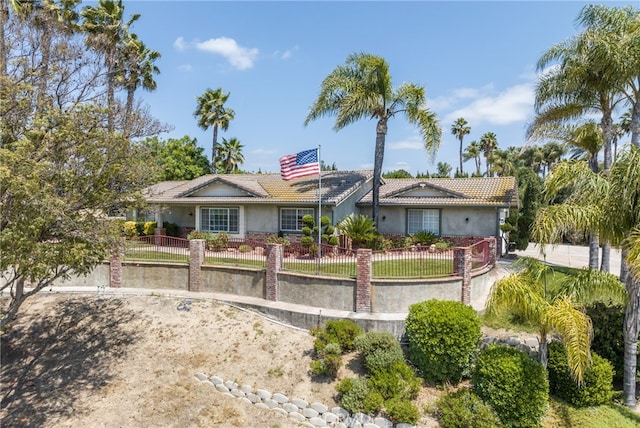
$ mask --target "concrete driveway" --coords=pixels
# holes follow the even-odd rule
[[[530,243],[527,249],[523,251],[515,251],[515,255],[522,256],[532,257],[552,264],[580,268],[584,268],[588,267],[589,261],[589,249],[587,246],[567,245],[548,245],[544,247],[544,253],[546,257],[541,254],[541,245]],[[621,254],[620,249],[612,248],[610,260],[610,272],[618,276],[620,272]]]

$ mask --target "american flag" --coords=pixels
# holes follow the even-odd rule
[[[281,168],[281,178],[286,181],[311,175],[319,174],[318,148],[299,152],[281,157],[279,160]]]

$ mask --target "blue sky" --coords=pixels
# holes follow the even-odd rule
[[[571,1],[503,2],[470,1],[353,2],[141,1],[125,1],[126,15],[140,12],[141,16],[132,29],[149,47],[163,54],[157,64],[161,72],[156,78],[158,90],[139,94],[154,116],[175,128],[162,138],[188,136],[195,138],[210,158],[212,132],[199,129],[193,114],[196,108],[196,98],[209,88],[231,93],[227,104],[236,114],[227,131],[219,133],[218,138],[237,138],[244,146],[245,161],[242,167],[246,171],[279,172],[278,157],[321,145],[321,160],[342,170],[372,169],[375,138],[375,121],[366,119],[335,132],[333,118],[324,118],[304,126],[304,120],[319,91],[322,80],[352,52],[365,52],[384,57],[389,64],[394,87],[408,81],[425,87],[429,109],[436,113],[443,131],[441,145],[433,161],[425,152],[416,129],[400,116],[389,121],[383,171],[405,169],[414,175],[418,172],[435,172],[437,162],[447,162],[457,168],[459,143],[449,130],[455,118],[464,117],[469,123],[471,134],[465,137],[464,145],[490,131],[496,133],[500,148],[525,145],[525,129],[532,117],[537,60],[546,49],[579,32],[575,19],[586,2]],[[610,5],[630,4],[640,8],[640,1],[605,2]],[[473,171],[471,160],[464,164],[465,172]]]

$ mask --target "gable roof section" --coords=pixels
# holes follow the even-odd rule
[[[492,177],[488,178],[443,178],[421,179],[385,179],[385,183],[380,188],[379,202],[380,206],[429,206],[433,207],[458,206],[509,207],[517,208],[519,204],[516,179],[512,177]],[[369,192],[358,201],[356,205],[372,205],[372,192]]]
[[[147,202],[152,203],[175,204],[228,204],[232,203],[247,204],[268,204],[317,203],[319,181],[317,176],[303,178],[287,181],[282,180],[280,174],[225,174],[207,175],[188,181],[175,181],[159,183],[146,189]],[[372,171],[322,171],[321,186],[323,203],[337,205],[372,178]],[[234,189],[239,195],[229,195],[229,191],[219,197],[215,195],[217,188]],[[212,196],[202,196],[208,193]]]

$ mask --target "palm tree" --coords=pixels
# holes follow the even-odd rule
[[[237,138],[231,138],[227,140],[223,137],[222,144],[218,150],[218,171],[226,174],[230,174],[238,171],[240,166],[244,161],[244,156],[242,153],[243,146]]]
[[[213,128],[212,156],[211,171],[212,175],[216,173],[217,140],[218,128],[224,131],[228,130],[229,124],[235,117],[235,111],[224,106],[231,93],[223,93],[221,87],[215,90],[207,89],[201,96],[197,97],[197,108],[193,115],[198,119],[198,126],[206,131],[209,127]]]
[[[481,173],[480,171],[481,165],[481,155],[482,151],[479,144],[475,140],[470,142],[470,143],[465,149],[463,153],[463,157],[465,161],[470,159],[474,159],[475,163],[475,169],[476,167],[475,175],[480,177]]]
[[[459,156],[460,174],[463,174],[463,140],[464,136],[470,133],[471,129],[468,125],[468,122],[464,118],[460,117],[452,124],[451,129],[451,133],[458,139],[460,143],[459,152]]]
[[[123,57],[124,68],[123,73],[123,85],[127,91],[127,95],[125,111],[125,135],[128,135],[130,116],[133,109],[134,95],[136,90],[140,87],[148,91],[155,91],[158,85],[154,79],[154,74],[160,74],[159,68],[155,65],[155,61],[161,57],[161,53],[149,49],[143,42],[139,40],[135,34],[130,34],[129,39],[124,48]]]
[[[334,130],[338,131],[346,126],[364,118],[372,118],[376,120],[376,139],[374,155],[374,163],[372,203],[372,217],[377,228],[378,223],[379,195],[386,137],[389,119],[400,113],[404,115],[408,122],[418,127],[427,152],[434,155],[439,146],[442,133],[434,113],[427,109],[425,92],[423,87],[410,83],[404,83],[393,89],[388,63],[383,58],[366,53],[356,53],[348,56],[345,64],[334,69],[322,82],[319,96],[312,106],[304,122],[305,126],[311,121],[329,115],[336,115]]]
[[[640,210],[637,205],[640,200],[640,148],[632,146],[620,154],[608,173],[604,172],[596,174],[580,162],[569,162],[558,165],[545,183],[545,191],[548,197],[570,185],[574,189],[570,199],[565,204],[548,206],[540,211],[532,228],[535,240],[542,245],[557,243],[564,232],[569,230],[586,231],[598,230],[606,240],[623,248],[620,279],[625,285],[628,297],[625,319],[625,354],[624,387],[625,405],[635,408],[638,320],[640,308],[640,275],[638,275],[639,253],[637,231],[640,220]],[[627,274],[627,268],[633,266],[632,274]]]
[[[547,275],[552,275],[554,270],[535,259],[524,258],[515,263],[525,265],[523,269],[499,280],[492,287],[486,306],[487,314],[493,314],[508,309],[520,316],[537,327],[539,338],[539,360],[546,369],[548,356],[548,336],[553,333],[561,338],[566,348],[569,367],[574,378],[581,384],[584,373],[590,362],[590,344],[592,333],[591,321],[578,304],[596,296],[606,296],[622,301],[626,298],[625,288],[616,277],[604,272],[585,270],[574,277],[570,277],[554,290],[547,288]]]
[[[140,18],[140,14],[134,14],[128,21],[124,22],[124,6],[122,0],[98,0],[97,6],[87,6],[80,12],[83,19],[82,28],[87,34],[87,45],[103,55],[107,76],[107,96],[108,118],[108,127],[111,132],[114,126],[115,90],[118,83],[118,78],[121,74],[123,65],[121,60],[125,43],[130,40],[129,27]]]
[[[523,164],[528,167],[534,172],[539,175],[542,169],[544,154],[541,148],[537,145],[528,146],[521,151],[520,158]]]
[[[497,136],[492,132],[487,132],[481,136],[479,144],[480,144],[480,147],[484,154],[487,168],[486,176],[490,178],[491,170],[491,165],[490,160],[491,152],[498,147]]]
[[[554,141],[550,141],[545,144],[542,148],[543,156],[543,180],[546,175],[561,158],[566,153],[566,149],[564,144]]]

